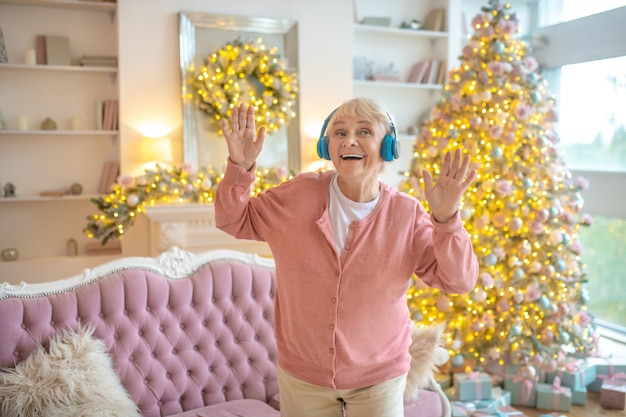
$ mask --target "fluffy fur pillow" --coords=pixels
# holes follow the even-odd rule
[[[70,331],[61,334],[50,340],[49,353],[41,346],[13,369],[6,369],[0,372],[0,414],[7,417],[32,416],[60,417],[64,416],[87,417],[121,417],[140,416],[137,408],[126,392],[112,366],[112,362],[102,341],[93,337],[93,329],[83,329],[76,332]]]
[[[433,373],[437,367],[446,363],[450,356],[444,346],[443,334],[446,324],[441,322],[441,324],[420,328],[413,326],[412,333],[412,343],[410,347],[411,361],[410,369],[407,376],[407,383],[404,395],[405,400],[411,400],[417,398],[420,389],[425,388],[438,391],[441,389],[434,379]]]

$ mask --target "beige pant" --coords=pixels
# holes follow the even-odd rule
[[[403,395],[406,384],[406,375],[394,378],[377,385],[358,389],[339,389],[335,390],[306,383],[292,376],[278,366],[278,378],[280,397],[280,407],[281,417],[404,417]]]

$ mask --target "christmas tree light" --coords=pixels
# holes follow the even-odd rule
[[[448,323],[447,341],[453,365],[479,366],[488,361],[517,363],[528,360],[546,370],[554,370],[560,355],[567,354],[586,356],[595,348],[594,334],[586,304],[588,300],[579,228],[592,220],[581,213],[583,202],[580,191],[588,185],[585,179],[573,177],[566,167],[553,124],[557,119],[556,104],[525,43],[517,39],[517,18],[510,10],[510,5],[491,0],[472,21],[473,33],[462,52],[460,65],[449,73],[441,98],[424,123],[414,145],[414,156],[400,188],[419,199],[428,207],[423,192],[422,169],[438,174],[446,151],[460,147],[470,154],[478,175],[464,197],[461,216],[470,235],[480,264],[479,280],[474,290],[467,295],[450,295],[427,287],[416,277],[407,295],[409,307],[417,324],[426,325],[444,321]]]
[[[100,212],[87,217],[88,223],[83,232],[90,238],[97,238],[104,244],[110,239],[121,239],[128,228],[132,226],[137,216],[145,211],[145,207],[158,204],[193,203],[209,204],[214,202],[217,186],[223,177],[223,173],[211,167],[204,167],[194,172],[189,164],[185,164],[181,167],[170,167],[158,165],[153,169],[146,169],[143,175],[135,177],[127,175],[121,175],[113,186],[110,194],[96,198],[91,199]],[[293,177],[293,173],[289,173],[285,167],[269,168],[258,167],[255,172],[255,180],[251,186],[250,195],[254,196]]]

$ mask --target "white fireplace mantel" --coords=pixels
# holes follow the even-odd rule
[[[180,204],[161,204],[146,207],[146,214],[150,221],[150,248],[151,256],[156,256],[173,246],[195,253],[217,249],[231,249],[249,253],[254,253],[263,256],[272,256],[267,244],[263,242],[236,239],[229,235],[215,228],[215,213],[213,204],[187,203]]]

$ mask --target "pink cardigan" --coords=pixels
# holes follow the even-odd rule
[[[425,211],[417,199],[397,191],[382,182],[378,204],[366,218],[352,223],[341,256],[336,252],[328,211],[329,186],[334,171],[301,174],[294,179],[272,188],[254,198],[250,198],[250,186],[254,179],[254,168],[247,172],[229,161],[224,177],[218,186],[215,205],[216,227],[238,238],[267,241],[275,259],[277,283],[275,322],[279,366],[294,376],[309,383],[335,389],[350,389],[370,386],[404,374],[409,370],[410,318],[405,297],[413,272],[426,284],[449,293],[465,293],[474,288],[478,274],[478,264],[471,243],[458,215],[444,224],[437,223]]]

